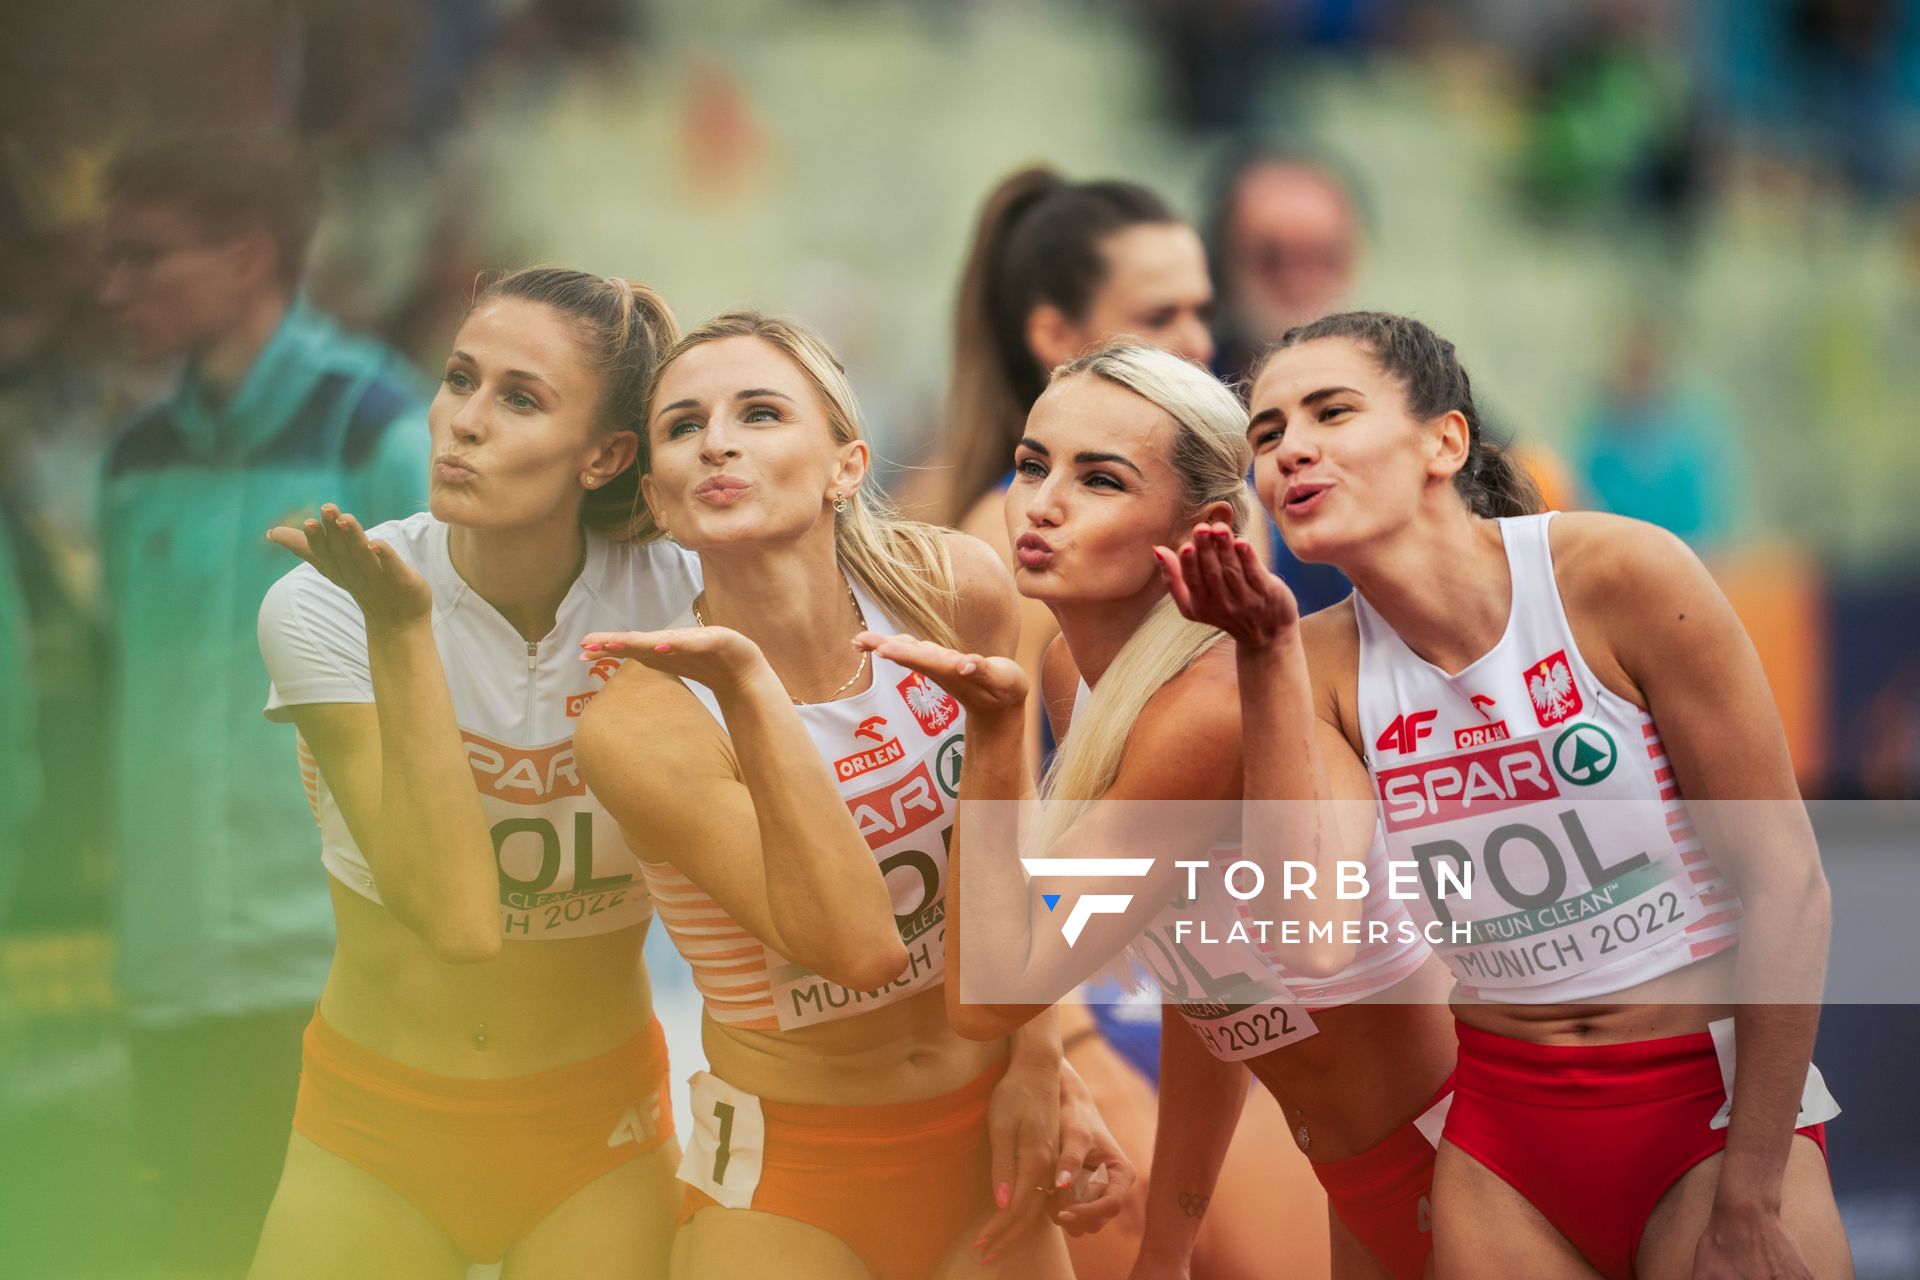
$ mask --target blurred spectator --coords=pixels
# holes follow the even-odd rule
[[[1210,259],[1215,285],[1219,344],[1215,367],[1230,382],[1244,377],[1254,359],[1289,329],[1342,308],[1356,278],[1362,241],[1362,220],[1351,186],[1331,164],[1305,155],[1260,146],[1240,152],[1223,167],[1208,225]]]
[[[1690,78],[1684,59],[1660,34],[1648,0],[1608,0],[1589,9],[1564,38],[1551,46],[1536,66],[1521,161],[1521,188],[1540,210],[1555,214],[1609,214],[1624,206],[1655,214],[1671,227],[1681,227],[1699,189],[1699,159],[1690,101]]]
[[[1739,512],[1743,474],[1722,406],[1708,390],[1684,383],[1669,366],[1665,349],[1671,337],[1656,324],[1643,320],[1630,326],[1622,344],[1615,371],[1581,425],[1575,451],[1576,469],[1585,492],[1600,508],[1660,525],[1702,550],[1710,550],[1734,531]]]
[[[1219,337],[1215,368],[1230,384],[1243,381],[1260,355],[1290,329],[1342,308],[1357,274],[1362,222],[1350,186],[1330,164],[1276,149],[1260,148],[1243,152],[1224,166],[1209,224]],[[1270,565],[1290,584],[1304,612],[1312,612],[1342,600],[1351,589],[1346,577],[1331,567],[1298,561],[1269,522]]]
[[[110,169],[101,302],[139,359],[183,358],[179,389],[123,428],[106,455],[100,532],[106,595],[112,612],[117,700],[116,978],[127,1011],[143,1160],[159,1197],[160,1249],[192,1265],[244,1264],[273,1188],[294,1101],[300,1034],[323,982],[332,948],[331,915],[312,826],[283,733],[265,721],[253,623],[259,598],[288,565],[263,533],[335,500],[370,524],[418,510],[425,485],[427,442],[416,380],[385,347],[345,336],[297,293],[317,205],[311,168],[294,143],[271,134],[226,133],[152,141],[123,154]]]

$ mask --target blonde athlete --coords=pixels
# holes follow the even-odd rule
[[[1828,931],[1827,888],[1765,677],[1737,618],[1696,558],[1671,534],[1621,517],[1543,513],[1507,453],[1482,435],[1469,380],[1451,344],[1405,316],[1347,312],[1289,331],[1258,375],[1251,400],[1258,486],[1296,555],[1343,569],[1357,586],[1353,600],[1301,620],[1289,593],[1223,525],[1200,529],[1179,552],[1157,552],[1181,608],[1236,633],[1250,775],[1277,789],[1376,795],[1391,857],[1417,869],[1422,895],[1409,903],[1457,980],[1458,1069],[1434,1180],[1435,1259],[1440,1280],[1491,1275],[1582,1278],[1845,1277],[1852,1270],[1824,1159],[1824,1122],[1838,1112],[1810,1062]],[[1441,871],[1472,874],[1470,891],[1448,886]]]
[[[673,1227],[675,1159],[665,1051],[640,955],[652,907],[633,853],[572,760],[576,717],[617,665],[582,667],[577,644],[589,631],[675,617],[697,591],[697,566],[672,546],[625,541],[638,502],[633,464],[650,368],[676,332],[667,307],[647,288],[553,268],[514,273],[481,293],[462,325],[429,413],[434,457],[429,512],[367,530],[338,510],[269,536],[306,561],[272,588],[260,612],[260,643],[273,683],[268,716],[295,723],[339,929],[333,968],[305,1038],[303,1072],[286,1164],[253,1264],[254,1277],[463,1277],[470,1263],[504,1259],[504,1276],[661,1276]]]
[[[1119,921],[1089,926],[1078,942],[1082,967],[1112,950],[1096,941],[1148,926],[1132,944],[1167,994],[1160,1107],[1145,1238],[1132,1274],[1142,1279],[1185,1274],[1243,1104],[1249,1069],[1280,1104],[1332,1207],[1330,1225],[1269,1232],[1265,1259],[1278,1273],[1299,1274],[1330,1250],[1334,1276],[1421,1280],[1430,1247],[1425,1199],[1430,1191],[1435,1147],[1417,1122],[1444,1102],[1454,1053],[1442,999],[1448,982],[1424,943],[1403,941],[1404,908],[1382,895],[1367,900],[1367,920],[1386,940],[1301,972],[1281,967],[1279,951],[1248,942],[1205,945],[1188,926],[1202,920],[1225,937],[1234,905],[1210,886],[1185,910],[1166,911],[1171,868],[1163,859]],[[1110,814],[1127,801],[1240,799],[1242,725],[1232,646],[1217,630],[1182,620],[1155,567],[1154,547],[1201,517],[1238,528],[1247,516],[1245,410],[1211,375],[1154,350],[1118,344],[1061,368],[1028,421],[1006,507],[1023,593],[1045,601],[1061,622],[1062,641],[1048,658],[1048,705],[1072,704],[1072,727],[1044,792],[1057,803],[1098,798]],[[876,649],[940,680],[970,711],[969,799],[1012,777],[1004,719],[1021,684],[1007,667],[915,642],[889,641]],[[1109,818],[1086,807],[1046,848],[1047,856],[1116,850],[1088,833]],[[1275,1217],[1322,1198],[1273,1181],[1260,1189]],[[969,911],[992,910],[972,894],[992,850],[967,845],[962,853]],[[958,1010],[969,1028],[993,1029],[1022,1010],[971,1004]],[[1070,821],[1049,815],[1045,830]]]
[[[816,335],[790,323],[734,312],[690,332],[663,361],[647,416],[643,488],[654,523],[700,555],[707,589],[670,631],[592,637],[586,654],[634,657],[582,723],[581,765],[640,851],[649,885],[705,999],[704,1042],[712,1070],[695,1076],[675,1276],[698,1280],[778,1274],[798,1280],[904,1280],[996,1274],[1062,1280],[1071,1275],[1055,1213],[1078,1226],[1110,1216],[1130,1176],[1077,1099],[1063,1100],[1058,1034],[1049,1023],[985,1043],[956,1035],[943,1004],[946,851],[965,729],[959,707],[916,674],[855,649],[850,639],[867,625],[911,626],[998,654],[1014,643],[1013,595],[992,552],[971,538],[890,519],[862,494],[869,456],[845,373]],[[1118,1174],[1106,1203],[1073,1209],[1057,1194],[1091,1164]]]

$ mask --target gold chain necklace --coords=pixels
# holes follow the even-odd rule
[[[868,668],[869,651],[862,649],[860,659],[855,671],[847,681],[818,702],[830,702],[835,700],[858,681]],[[850,585],[847,591],[847,598],[853,607],[861,629],[865,630],[866,618]],[[692,611],[697,624],[704,628],[709,625],[701,607],[704,596],[703,592],[693,602]],[[809,703],[789,694],[790,700],[796,706],[810,705]]]

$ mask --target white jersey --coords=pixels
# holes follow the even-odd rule
[[[875,655],[868,689],[847,698],[795,707],[818,753],[826,762],[889,887],[899,934],[908,951],[908,964],[896,979],[873,991],[852,990],[807,970],[760,942],[678,869],[661,861],[642,864],[664,924],[693,971],[709,1017],[718,1023],[750,1030],[790,1030],[851,1017],[936,987],[944,980],[945,886],[964,746],[964,715],[958,703],[926,677]],[[852,585],[869,629],[886,635],[897,629],[859,584]],[[689,680],[686,685],[724,728],[724,714],[709,688]],[[689,611],[676,625],[698,625]]]
[[[1508,628],[1492,649],[1454,676],[1415,655],[1358,592],[1354,598],[1359,631],[1358,715],[1392,860],[1417,865],[1424,894],[1410,904],[1428,932],[1465,993],[1530,1005],[1602,997],[1667,974],[1736,943],[1742,907],[1695,835],[1652,716],[1606,688],[1582,659],[1568,623],[1552,569],[1549,514],[1499,520],[1513,588]],[[1470,865],[1470,897],[1460,897],[1440,874]],[[1454,923],[1471,925],[1471,941],[1453,939]]]
[[[585,566],[558,608],[554,631],[531,643],[457,575],[448,552],[448,526],[424,513],[369,529],[427,581],[433,592],[432,628],[498,862],[502,932],[508,940],[543,940],[600,934],[644,922],[652,909],[639,864],[616,823],[582,781],[573,756],[573,731],[581,711],[618,668],[617,658],[582,663],[578,642],[593,631],[658,629],[668,624],[698,593],[698,560],[672,544],[622,545],[589,533]],[[265,713],[274,721],[290,721],[290,707],[326,703],[369,703],[374,700],[363,618],[351,595],[302,564],[271,587],[260,609],[259,643],[272,681]],[[381,901],[375,879],[347,827],[330,788],[301,741],[301,771],[322,837],[322,862],[335,878],[365,898]]]

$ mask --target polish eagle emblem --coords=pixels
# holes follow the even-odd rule
[[[1574,679],[1564,649],[1540,661],[1530,669],[1527,679],[1527,688],[1539,723],[1545,728],[1560,723],[1579,713],[1583,707],[1583,700]]]

